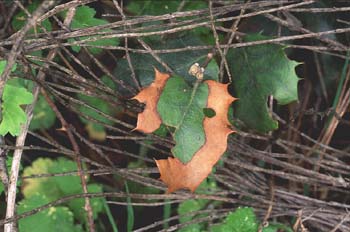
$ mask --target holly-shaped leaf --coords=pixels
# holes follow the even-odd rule
[[[95,26],[103,25],[108,23],[108,21],[101,19],[95,18],[96,12],[93,8],[86,6],[80,6],[79,8],[78,6],[75,15],[71,24],[71,28],[74,29],[78,29],[90,27]],[[119,39],[117,38],[110,38],[106,39],[99,39],[95,41],[91,41],[86,43],[91,46],[93,47],[89,47],[88,48],[93,54],[97,54],[101,52],[103,50],[100,48],[94,47],[92,46],[104,46],[111,45],[115,46],[119,44]],[[81,48],[80,46],[73,45],[72,48],[75,52],[79,52]],[[88,38],[90,37],[81,37],[79,38],[83,40]],[[74,41],[73,39],[69,39],[70,42]]]
[[[254,232],[258,231],[258,225],[255,214],[252,208],[238,208],[235,212],[231,212],[225,219],[223,223],[216,225],[212,226],[211,229],[212,232],[228,232],[226,231],[235,232]]]
[[[227,84],[221,84],[213,80],[197,81],[192,88],[185,82],[183,78],[176,76],[169,78],[167,74],[163,74],[156,70],[154,86],[150,86],[139,93],[135,98],[141,102],[146,103],[144,113],[139,114],[138,122],[136,129],[143,131],[150,125],[145,122],[162,121],[165,125],[176,128],[172,134],[177,145],[172,149],[172,153],[177,158],[169,158],[166,160],[155,160],[161,175],[161,180],[168,185],[168,192],[172,192],[182,188],[186,188],[194,191],[199,185],[210,173],[213,167],[225,151],[227,146],[227,136],[232,132],[227,116],[229,106],[235,99],[227,92]],[[207,108],[216,113],[211,117],[205,117],[204,110]],[[151,132],[157,129],[158,124],[146,132]],[[159,82],[163,83],[160,86],[154,87]],[[157,105],[157,109],[153,106]]]
[[[160,93],[161,93],[167,81],[170,77],[170,74],[162,73],[155,69],[155,78],[153,83],[149,86],[141,91],[139,94],[132,98],[137,100],[141,103],[147,104],[144,111],[138,115],[137,125],[135,129],[141,131],[145,133],[151,133],[159,128],[161,124],[161,120],[157,111],[157,105],[160,97]]]
[[[16,85],[16,80],[11,78],[5,85],[3,94],[2,99],[2,120],[0,124],[0,135],[4,135],[9,133],[13,136],[19,135],[20,131],[21,125],[27,121],[27,117],[24,111],[21,107],[22,105],[29,104],[33,101],[33,96],[31,92],[29,92],[24,88],[20,86]]]
[[[273,44],[260,45],[234,49],[231,49],[227,57],[230,66],[230,70],[233,77],[235,93],[240,100],[235,103],[235,115],[249,127],[263,133],[273,130],[278,128],[278,122],[272,119],[267,106],[268,96],[272,95],[277,102],[282,105],[298,100],[297,84],[299,80],[295,72],[295,68],[299,63],[289,60],[285,54],[282,46]],[[252,41],[266,39],[266,37],[259,35],[249,35],[245,37],[245,41]]]
[[[51,207],[47,209],[25,218],[19,220],[19,230],[22,232],[30,232],[34,231],[39,232],[55,231],[70,232],[78,232],[83,231],[81,225],[74,225],[74,220],[73,213],[66,207],[59,206],[57,207]],[[32,197],[24,199],[19,203],[18,208],[18,213],[23,213],[31,210],[50,202],[47,197],[36,192]]]

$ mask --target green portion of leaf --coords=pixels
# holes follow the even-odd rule
[[[73,213],[66,207],[51,207],[47,209],[30,216],[19,220],[19,230],[22,232],[30,232],[34,231],[39,232],[55,231],[70,232],[78,232],[83,231],[81,225],[74,225],[74,220]],[[25,199],[20,202],[18,207],[18,211],[20,214],[31,210],[50,202],[50,200],[44,195],[39,194],[41,193],[37,193],[30,198]]]
[[[205,135],[203,125],[204,116],[203,109],[206,107],[208,95],[208,86],[204,83],[196,83],[192,89],[183,78],[175,76],[169,79],[161,95],[157,106],[157,110],[161,117],[164,124],[175,128],[175,130],[172,134],[176,143],[171,152],[184,163],[186,163],[190,161],[195,153],[205,142]]]
[[[13,136],[17,136],[20,132],[21,125],[25,123],[27,119],[27,117],[24,111],[20,105],[29,104],[33,101],[33,95],[24,88],[20,86],[15,85],[13,79],[8,81],[5,85],[3,94],[2,99],[3,103],[2,104],[2,120],[0,124],[0,135],[4,135],[9,133]]]
[[[21,29],[25,24],[27,21],[29,17],[27,15],[24,11],[20,11],[14,18],[12,21],[12,27],[17,31]],[[33,3],[27,6],[26,5],[26,9],[30,12],[28,13],[33,13],[38,7],[40,2],[38,1],[33,1]],[[41,22],[41,24],[46,30],[47,32],[52,31],[52,27],[50,21],[47,19],[45,19],[45,20]],[[36,33],[40,33],[44,32],[42,28],[40,26],[36,25],[34,28],[29,30],[29,33],[32,34]]]
[[[230,64],[230,69],[234,79],[235,97],[240,98],[235,103],[235,115],[249,127],[255,129],[260,132],[267,132],[278,128],[278,122],[273,120],[269,114],[267,103],[268,96],[271,95],[282,105],[287,104],[298,99],[297,84],[299,80],[295,72],[295,68],[299,63],[289,60],[284,53],[282,45],[268,44],[230,50],[227,58]],[[259,35],[250,35],[246,37],[246,41],[252,41],[266,39],[266,37]]]
[[[187,73],[189,68],[195,63],[203,64],[207,56],[207,52],[200,50],[161,54],[158,54],[162,61],[168,65],[173,70],[176,75],[183,77],[189,82],[195,82],[195,78]],[[137,78],[141,86],[147,86],[151,84],[154,79],[154,67],[163,72],[166,72],[163,66],[158,63],[150,54],[130,54],[130,58]],[[204,45],[204,43],[195,36],[190,34],[183,36],[179,35],[168,39],[153,39],[148,45],[153,49],[167,49],[182,48],[188,46]],[[119,62],[114,74],[125,82],[135,87],[135,83],[132,81],[130,68],[126,59]],[[208,65],[204,73],[204,79],[218,80],[219,67],[213,59]],[[119,91],[123,91],[123,89],[119,89]]]
[[[40,95],[34,109],[33,116],[33,117],[30,124],[30,130],[44,129],[48,129],[54,125],[56,118],[56,116],[54,112],[48,104],[44,97]]]
[[[101,19],[95,18],[96,11],[94,9],[87,6],[79,6],[81,7],[77,7],[76,13],[72,22],[71,27],[73,29],[78,29],[90,27],[95,26],[104,25],[108,23],[108,21]],[[119,44],[119,39],[117,38],[110,38],[106,39],[99,39],[95,41],[87,42],[88,45],[93,46],[102,46],[113,45],[115,46]],[[92,47],[88,47],[91,53],[96,54],[100,53],[103,50],[100,48]],[[75,46],[76,45],[72,46],[72,48],[75,52],[79,52],[81,48],[80,46]],[[88,37],[80,37],[81,40],[83,40],[91,37],[86,36]],[[69,39],[70,42],[74,41],[73,39]],[[111,30],[107,30],[105,31],[109,31]]]
[[[235,232],[256,232],[258,229],[258,225],[255,214],[254,213],[252,208],[238,208],[235,212],[231,212],[225,219],[223,223],[216,225],[212,226],[211,229],[212,232],[228,232],[226,231]]]

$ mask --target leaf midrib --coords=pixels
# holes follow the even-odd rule
[[[185,111],[184,109],[184,114],[183,112],[182,117],[180,121],[176,126],[176,128],[174,132],[175,135],[176,133],[180,127],[182,125],[187,114],[193,101],[198,88],[201,81],[199,80],[197,80],[194,85],[193,88],[191,95],[190,100],[187,105]]]

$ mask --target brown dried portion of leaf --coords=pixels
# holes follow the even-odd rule
[[[227,88],[228,84],[223,84],[210,80],[206,81],[209,87],[209,93],[207,107],[213,109],[216,113],[214,117],[210,118],[206,117],[203,122],[204,129],[206,137],[206,142],[196,153],[190,162],[184,164],[176,158],[169,158],[166,160],[155,160],[161,175],[160,179],[168,186],[167,192],[170,193],[183,188],[190,189],[193,193],[200,184],[211,172],[212,168],[217,162],[226,150],[227,146],[227,139],[228,135],[234,132],[229,128],[231,125],[227,117],[229,106],[235,99],[228,93]]]
[[[165,85],[167,81],[170,77],[170,74],[162,73],[155,68],[155,79],[151,85],[144,89],[138,94],[132,98],[137,100],[141,103],[145,103],[145,108],[143,112],[138,114],[137,127],[133,130],[138,130],[147,133],[151,133],[160,127],[162,121],[157,111],[157,106],[160,96]]]

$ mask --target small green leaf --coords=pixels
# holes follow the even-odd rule
[[[176,143],[171,152],[184,163],[186,163],[190,161],[195,153],[205,142],[205,135],[203,125],[203,121],[205,116],[203,110],[206,107],[208,95],[208,86],[204,83],[196,83],[192,89],[183,78],[175,76],[169,79],[161,95],[157,106],[157,110],[161,117],[163,123],[168,126],[174,127],[175,131],[172,133]]]
[[[40,178],[34,178],[26,179],[22,190],[23,194],[26,198],[30,198],[34,193],[39,192],[47,197],[51,201],[56,200],[63,196],[80,192],[81,190],[80,178],[75,175],[73,176],[60,176]],[[31,166],[25,168],[23,172],[23,176],[28,176],[38,174],[51,174],[58,173],[75,171],[77,170],[76,163],[72,161],[62,157],[61,157],[56,160],[54,160],[47,158],[40,158],[34,161]]]
[[[278,122],[272,119],[268,112],[267,102],[268,96],[272,95],[276,99],[279,104],[283,105],[298,100],[297,84],[299,80],[295,72],[295,68],[299,63],[289,60],[285,54],[282,46],[273,44],[252,46],[243,48],[231,49],[227,57],[229,64],[231,73],[234,77],[234,81],[235,97],[240,98],[235,103],[235,115],[249,127],[264,133],[278,128]],[[260,35],[247,35],[245,41],[254,41],[268,38]]]
[[[235,232],[256,232],[258,229],[258,225],[255,214],[254,213],[252,208],[239,208],[234,212],[232,212],[228,214],[223,223],[216,225],[212,226],[211,229],[212,232],[228,232],[226,231]]]
[[[108,23],[108,21],[101,19],[95,18],[96,11],[94,9],[87,6],[79,6],[81,7],[77,7],[76,13],[72,22],[71,27],[73,29],[78,29],[90,27],[95,26],[103,25]],[[110,38],[106,39],[99,39],[95,41],[87,42],[88,45],[95,46],[104,46],[113,45],[115,46],[119,44],[119,39],[117,38]],[[97,54],[101,52],[103,50],[100,48],[92,47],[88,47],[88,48],[93,54]],[[73,45],[72,48],[75,52],[79,52],[81,48],[80,46]],[[81,41],[82,40],[89,38],[90,37],[80,37]],[[69,39],[70,42],[74,41],[73,39]],[[107,30],[105,31],[109,31],[111,30]]]
[[[44,178],[33,178],[27,179],[23,182],[25,183],[22,190],[23,195],[27,198],[31,198],[36,193],[40,193],[51,201],[58,199],[58,198],[63,195],[56,183],[49,176]],[[45,174],[50,173],[51,168],[54,164],[53,160],[46,158],[39,158],[33,162],[31,166],[25,168],[23,172],[23,176],[29,176],[39,174]]]
[[[17,136],[20,133],[21,125],[25,123],[27,119],[27,117],[24,111],[20,105],[29,104],[33,101],[33,95],[24,88],[20,86],[15,85],[14,79],[8,81],[5,85],[3,94],[2,99],[2,120],[0,124],[0,135],[4,135],[9,133],[13,136]]]
[[[51,207],[47,209],[25,218],[19,220],[19,230],[22,232],[30,232],[34,231],[39,232],[55,231],[70,232],[78,232],[83,231],[80,225],[74,225],[74,220],[73,213],[66,207]],[[18,211],[20,214],[26,212],[50,202],[49,199],[37,192],[37,193],[30,198],[27,198],[21,201],[18,206]]]

